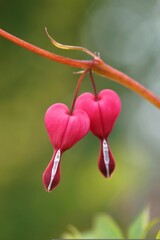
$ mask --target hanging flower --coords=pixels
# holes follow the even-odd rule
[[[90,121],[88,116],[84,111],[80,110],[79,109],[75,110],[71,113],[66,105],[59,103],[58,103],[49,107],[45,115],[45,123],[50,139],[51,142],[54,148],[54,152],[52,157],[46,169],[43,174],[43,182],[44,186],[47,191],[50,191],[59,184],[60,180],[60,163],[63,152],[70,148],[86,135],[89,130],[90,125]]]
[[[85,93],[79,96],[76,101],[75,106],[76,109],[81,109],[87,113],[90,119],[90,129],[92,133],[100,139],[100,152],[98,161],[98,165],[101,172],[105,177],[109,177],[112,173],[115,167],[115,162],[109,145],[108,140],[109,135],[120,112],[121,108],[121,102],[119,97],[114,91],[109,89],[104,89],[106,90],[102,90],[99,94],[95,95],[91,93]]]

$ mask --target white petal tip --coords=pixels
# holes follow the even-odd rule
[[[61,156],[61,154],[60,149],[59,149],[56,154],[53,161],[53,165],[52,169],[51,174],[49,185],[48,184],[47,190],[50,191],[51,189],[52,184],[57,171]]]
[[[103,140],[103,152],[104,162],[106,169],[106,177],[109,177],[110,176],[109,169],[110,158],[109,157],[109,149],[107,141],[104,139]]]

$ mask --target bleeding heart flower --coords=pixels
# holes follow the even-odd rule
[[[76,101],[75,108],[76,109],[81,109],[85,111],[88,115],[90,119],[90,129],[93,134],[97,136],[100,140],[100,153],[98,163],[99,168],[101,172],[105,177],[109,177],[112,173],[115,167],[115,163],[113,155],[112,155],[110,147],[107,140],[109,135],[120,112],[121,108],[121,102],[119,96],[113,91],[109,89],[105,89],[100,92],[97,96],[91,93],[85,93],[79,96]]]
[[[70,148],[86,135],[89,130],[90,126],[90,121],[88,116],[84,111],[80,110],[74,110],[71,115],[70,112],[67,106],[63,104],[59,103],[57,103],[48,108],[48,109],[45,115],[45,123],[50,139],[51,142],[55,150],[51,160],[43,174],[43,182],[44,186],[47,191],[51,191],[60,181],[60,162],[62,154],[64,151]]]

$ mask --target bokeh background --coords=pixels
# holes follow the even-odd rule
[[[99,172],[97,166],[97,161],[99,150],[99,141],[93,135],[89,134],[80,142],[62,156],[62,176],[60,185],[50,194],[45,191],[42,184],[41,176],[51,157],[53,151],[47,135],[43,120],[46,109],[53,103],[62,102],[69,106],[72,100],[78,76],[73,74],[77,69],[50,61],[19,47],[4,39],[0,39],[0,239],[7,240],[11,239],[36,240],[59,238],[67,228],[68,224],[73,224],[81,230],[85,230],[91,226],[92,219],[96,213],[103,212],[110,214],[125,231],[134,218],[146,205],[150,205],[151,217],[160,216],[160,112],[152,105],[129,90],[98,75],[94,75],[98,91],[105,88],[112,88],[120,95],[122,102],[122,112],[109,139],[112,150],[116,158],[117,166],[115,172],[110,180],[104,179]],[[131,1],[123,0],[119,1],[115,0],[34,0],[22,1],[0,0],[0,26],[7,31],[23,39],[43,48],[58,54],[79,59],[91,59],[86,54],[78,52],[60,50],[52,46],[44,31],[44,27],[48,28],[50,34],[58,41],[65,44],[81,45],[95,52],[100,52],[102,59],[114,67],[133,77],[160,96],[160,0],[135,0]],[[81,92],[92,90],[89,78],[85,78],[81,87]]]

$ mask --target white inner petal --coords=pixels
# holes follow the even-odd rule
[[[50,182],[48,186],[48,191],[50,191],[52,184],[53,181],[58,168],[58,167],[60,160],[61,154],[60,149],[59,149],[56,154],[54,160],[53,159],[54,163],[52,168]]]
[[[103,153],[104,161],[106,169],[106,176],[109,177],[109,164],[110,160],[109,155],[109,150],[108,145],[106,140],[104,138],[103,143]]]

